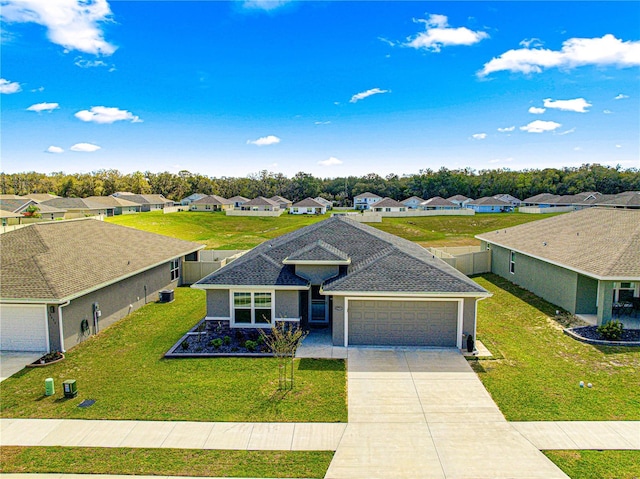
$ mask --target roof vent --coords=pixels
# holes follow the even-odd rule
[[[543,242],[543,244],[542,242],[543,246],[547,246],[547,242]]]

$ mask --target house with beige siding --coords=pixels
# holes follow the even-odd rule
[[[181,284],[183,258],[204,248],[201,244],[184,241],[88,218],[73,220],[36,223],[0,235],[0,318],[0,350],[46,352],[67,350],[107,327],[147,303],[156,301],[161,290],[172,289]]]
[[[279,204],[272,200],[260,196],[243,204],[240,209],[244,211],[280,211],[281,209]]]
[[[191,203],[189,209],[192,211],[204,211],[209,212],[218,211],[222,211],[230,209],[233,209],[233,202],[230,200],[217,195],[208,195]]]
[[[597,324],[606,323],[622,310],[630,313],[640,300],[640,210],[605,208],[594,207],[475,236],[482,242],[483,247],[491,250],[491,271],[526,289],[573,314],[581,314],[597,318]]]

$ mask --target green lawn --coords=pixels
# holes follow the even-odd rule
[[[175,301],[167,304],[152,303],[140,309],[114,325],[69,351],[64,361],[44,368],[26,369],[1,383],[2,417],[173,420],[259,422],[343,422],[347,420],[346,395],[346,376],[344,360],[296,360],[296,387],[292,392],[282,393],[277,390],[277,361],[272,358],[232,358],[164,359],[163,354],[206,313],[204,291],[178,287],[175,292]],[[62,380],[76,379],[79,393],[76,399],[63,399]],[[56,395],[44,397],[44,381],[48,376],[55,379]],[[85,409],[76,407],[82,399],[96,399],[95,405]]]
[[[289,215],[285,213],[279,217],[254,217],[226,216],[224,212],[181,212],[165,214],[161,211],[110,217],[106,221],[147,231],[205,244],[207,249],[221,249],[225,250],[250,249],[265,241],[285,234],[327,218],[330,215]]]
[[[31,473],[101,474],[140,475],[241,477],[323,478],[334,454],[330,451],[245,451],[223,450],[159,449],[100,448],[63,447],[1,447],[0,452],[0,473]]]
[[[488,274],[475,278],[478,283],[493,293],[494,297],[478,302],[478,338],[500,359],[471,361],[472,366],[508,420],[514,421],[561,420],[640,420],[640,389],[637,384],[640,373],[640,347],[598,347],[576,341],[563,334],[560,327],[550,318],[555,315],[555,306],[495,275]],[[593,388],[579,388],[580,380],[593,384]]]
[[[568,475],[573,479],[640,479],[640,451],[626,450],[605,450],[601,451],[595,450],[562,450],[560,451],[543,451],[545,455],[557,465]]]
[[[436,216],[405,218],[383,218],[382,223],[374,223],[370,225],[385,231],[426,246],[458,246],[479,244],[478,240],[474,239],[475,235],[486,232],[509,227],[549,217],[556,214],[492,213],[490,214],[477,214],[473,216]]]
[[[132,215],[124,215],[108,218],[106,221],[147,231],[205,244],[208,249],[249,249],[265,241],[296,230],[329,217],[329,215],[313,216],[284,214],[279,217],[228,217],[222,212],[183,212],[167,214],[160,212],[150,212]],[[383,218],[382,223],[370,223],[371,226],[426,246],[453,246],[479,244],[473,236],[480,233],[508,227],[553,216],[549,214],[541,215],[511,213],[507,214],[480,214],[472,216],[443,216],[400,218]]]

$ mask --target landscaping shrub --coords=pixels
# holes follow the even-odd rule
[[[616,341],[621,339],[623,332],[623,324],[619,321],[613,320],[609,322],[598,327],[597,331],[603,339],[611,341]]]
[[[223,342],[226,346],[227,345],[231,344],[231,337],[227,335],[223,337]]]
[[[257,344],[256,342],[251,340],[247,340],[244,345],[247,350],[251,352],[254,352],[257,346]]]
[[[223,342],[224,341],[220,338],[217,338],[212,340],[211,339],[210,343],[214,348],[218,349],[222,346]]]

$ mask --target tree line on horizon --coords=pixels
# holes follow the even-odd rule
[[[595,191],[605,194],[615,194],[625,191],[640,191],[640,169],[625,169],[594,164],[586,164],[579,167],[532,169],[517,171],[502,169],[476,171],[469,168],[450,170],[444,167],[437,170],[425,169],[416,174],[399,176],[393,173],[383,177],[373,173],[364,175],[322,179],[305,172],[298,172],[292,178],[265,170],[242,177],[211,177],[183,170],[176,174],[168,172],[154,173],[148,171],[125,174],[113,169],[71,174],[59,172],[49,174],[30,172],[8,174],[0,172],[0,193],[5,194],[24,195],[38,193],[49,193],[64,197],[106,196],[121,191],[139,194],[161,194],[174,202],[195,193],[214,194],[227,198],[239,195],[248,198],[282,196],[295,202],[305,198],[321,196],[333,201],[339,206],[351,206],[353,197],[364,192],[369,192],[401,201],[413,195],[426,199],[436,196],[447,197],[459,194],[475,199],[498,194],[509,194],[522,199],[541,193],[548,193],[561,195]]]

